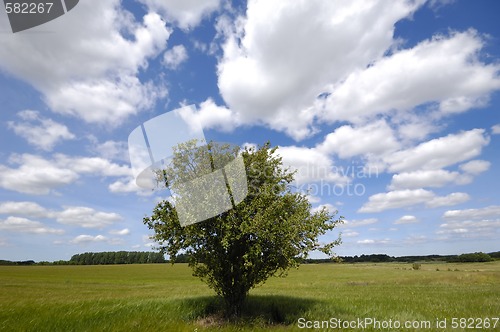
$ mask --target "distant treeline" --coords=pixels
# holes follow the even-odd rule
[[[32,260],[26,261],[14,261],[0,260],[0,265],[98,265],[121,264],[138,264],[161,263],[166,263],[167,261],[162,253],[154,252],[139,252],[120,251],[116,252],[89,252],[73,255],[69,261],[61,260],[50,262],[43,261],[37,263]]]
[[[137,252],[119,251],[117,252],[89,252],[81,254],[77,254],[72,256],[69,262],[78,265],[97,265],[120,264],[135,264],[158,263],[166,263],[165,256],[161,253],[155,252]]]
[[[25,261],[14,261],[4,260],[0,260],[0,266],[3,265],[32,265],[36,264],[35,261],[31,260]]]
[[[73,255],[69,261],[62,260],[51,262],[42,261],[38,263],[32,260],[24,261],[16,261],[0,260],[0,265],[97,265],[120,264],[135,264],[158,263],[165,263],[170,261],[165,259],[163,254],[156,252],[136,252],[120,251],[118,252],[90,252]],[[467,253],[459,255],[438,255],[416,256],[404,256],[396,257],[383,254],[375,254],[355,256],[340,256],[337,261],[344,263],[368,263],[399,262],[403,263],[426,262],[487,262],[495,260],[500,260],[500,251],[497,252],[487,253],[478,252],[474,253]],[[332,263],[332,259],[305,259],[300,263]],[[181,254],[175,258],[175,263],[186,263],[189,259],[189,255]]]
[[[333,261],[330,259],[307,259],[299,261],[306,264],[311,263],[330,263],[334,262],[349,263],[363,263],[370,262],[374,263],[393,262],[411,263],[418,262],[487,262],[495,260],[500,260],[500,251],[498,252],[493,252],[488,254],[480,252],[474,253],[469,253],[458,255],[438,255],[416,256],[404,256],[396,257],[383,254],[375,254],[355,256],[343,256],[337,257],[337,259]],[[175,259],[175,263],[185,263],[189,261],[189,256],[185,254],[180,254]]]
[[[485,253],[481,252],[471,253],[467,253],[459,255],[438,255],[416,256],[404,256],[396,257],[383,254],[375,254],[355,256],[342,256],[338,257],[342,263],[352,263],[371,262],[375,263],[388,262],[400,262],[404,263],[425,262],[487,262],[495,260],[500,260],[500,250],[499,252]],[[322,263],[331,262],[331,259],[306,259],[303,263]]]

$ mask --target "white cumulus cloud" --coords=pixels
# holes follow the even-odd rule
[[[365,121],[373,115],[387,113],[395,110],[406,111],[428,102],[437,102],[440,113],[445,114],[467,111],[472,108],[485,106],[490,92],[500,89],[499,64],[483,64],[478,57],[479,52],[484,46],[484,42],[477,32],[471,30],[461,33],[452,33],[450,37],[436,36],[429,40],[421,42],[413,48],[396,51],[393,55],[382,58],[366,69],[354,71],[325,101],[324,118],[334,121],[343,120],[356,122]]]
[[[102,123],[111,126],[119,125],[129,116],[152,106],[157,99],[166,95],[166,90],[162,85],[139,81],[138,72],[147,67],[148,61],[161,53],[165,48],[171,32],[157,14],[149,13],[143,17],[142,22],[137,22],[131,13],[123,9],[119,0],[90,0],[80,2],[77,9],[66,15],[31,30],[33,33],[40,29],[58,32],[51,33],[0,34],[0,69],[30,84],[42,93],[44,100],[54,112],[75,116],[91,123]]]
[[[98,235],[94,236],[90,235],[79,235],[70,241],[70,243],[75,244],[86,244],[98,242],[103,242],[108,240],[108,238],[102,235]]]
[[[59,235],[64,234],[64,230],[60,229],[57,229],[45,226],[43,223],[25,218],[11,216],[4,220],[0,220],[0,230],[6,231],[23,233],[42,234],[54,234]]]
[[[391,241],[388,239],[362,239],[364,240],[359,240],[356,242],[357,244],[368,245],[382,245],[387,244]]]
[[[38,204],[39,203],[24,201],[7,201],[3,202],[0,202],[0,214],[11,215],[19,215],[27,217],[44,218],[50,215],[50,211]]]
[[[362,219],[348,220],[344,220],[344,222],[343,226],[351,228],[354,227],[359,227],[373,224],[378,222],[378,219],[374,218],[368,218],[366,219]]]
[[[297,184],[302,185],[314,182],[318,182],[336,184],[345,184],[350,180],[340,172],[328,155],[315,148],[300,147],[294,146],[281,146],[276,152],[282,157],[284,168],[289,167],[291,171],[298,171],[295,175],[295,180]],[[319,186],[310,193],[316,196],[320,196],[328,192],[332,193],[334,189],[333,185],[329,186]]]
[[[164,54],[163,60],[163,64],[168,68],[172,69],[176,69],[181,63],[187,60],[188,56],[186,49],[183,45],[177,45],[172,48],[166,51]]]
[[[198,123],[202,124],[203,128],[209,129],[214,128],[226,132],[230,132],[240,125],[240,120],[226,107],[216,105],[213,99],[209,98],[200,104],[198,109],[188,107],[184,107],[178,110],[180,115],[186,123]]]
[[[490,168],[491,164],[490,162],[483,160],[473,160],[464,164],[460,165],[460,169],[465,172],[472,175],[477,175],[486,171]]]
[[[384,160],[389,166],[389,171],[394,172],[438,169],[452,165],[472,158],[478,156],[481,152],[483,147],[489,143],[489,137],[485,136],[483,129],[472,129],[474,130],[464,131],[457,134],[451,134],[424,142],[414,147],[399,151],[385,157]]]
[[[221,0],[206,0],[202,1],[194,0],[171,0],[167,1],[161,0],[138,0],[146,5],[152,11],[156,11],[162,14],[168,22],[173,22],[181,28],[186,30],[194,28],[201,22],[203,18],[209,15],[215,11],[220,7]]]
[[[444,236],[444,239],[463,238],[484,238],[497,239],[500,227],[500,206],[493,205],[488,207],[459,210],[448,210],[443,215],[444,222],[441,224],[439,229],[436,233]]]
[[[418,219],[414,216],[410,215],[407,215],[403,216],[394,222],[394,224],[406,224],[417,223],[418,221]]]
[[[68,128],[64,125],[47,118],[41,117],[37,111],[26,110],[18,113],[18,115],[24,121],[18,122],[11,121],[7,122],[9,128],[13,130],[16,134],[25,139],[32,145],[46,151],[51,151],[57,143],[63,140],[70,140],[75,138],[75,135],[70,132]]]
[[[328,153],[335,153],[342,158],[348,158],[359,155],[374,154],[378,155],[397,150],[400,145],[389,125],[383,119],[364,126],[359,127],[355,127],[348,125],[342,126],[338,128],[333,132],[327,135],[322,143],[317,148]]]
[[[384,193],[380,193],[370,196],[368,201],[357,211],[361,213],[380,212],[387,210],[406,207],[423,204],[430,208],[460,204],[470,199],[469,195],[462,193],[452,193],[446,196],[438,196],[431,191],[419,188],[421,189],[413,189],[397,190]]]
[[[440,169],[438,170],[424,170],[409,172],[405,172],[398,174],[393,175],[391,183],[388,188],[392,190],[405,189],[414,189],[428,187],[442,187],[448,184],[455,182],[460,177],[460,173]]]
[[[127,228],[120,230],[111,230],[109,233],[113,235],[128,235],[130,234],[130,230]]]
[[[85,228],[103,228],[114,224],[118,222],[123,220],[123,217],[116,213],[103,212],[94,210],[93,208],[77,206],[67,206],[61,211],[57,213],[56,221],[62,224],[82,227]]]
[[[457,210],[448,210],[443,214],[443,218],[449,220],[465,220],[470,219],[475,220],[495,218],[500,218],[500,206],[493,205],[488,207],[471,209]]]
[[[13,153],[8,160],[9,165],[4,165],[0,164],[0,187],[6,189],[23,193],[39,195],[46,195],[56,189],[73,183],[82,175],[109,177],[129,176],[131,173],[130,167],[113,163],[105,159],[97,157],[73,157],[62,154],[55,154],[52,159],[46,159],[38,155],[26,154],[18,155]]]
[[[223,47],[223,56],[218,65],[219,88],[224,99],[232,111],[236,113],[245,123],[262,122],[274,129],[284,131],[296,139],[302,139],[315,131],[313,127],[315,102],[318,95],[324,92],[328,86],[335,84],[357,68],[363,67],[380,57],[395,43],[392,37],[395,22],[410,16],[424,1],[403,1],[397,2],[375,1],[321,1],[317,0],[299,1],[267,1],[249,0],[246,15],[231,26],[225,26],[226,41]]]

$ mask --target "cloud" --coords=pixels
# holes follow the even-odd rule
[[[438,170],[425,170],[410,172],[406,172],[398,174],[393,175],[391,183],[388,188],[392,190],[407,189],[414,189],[428,187],[442,187],[450,183],[456,182],[460,177],[460,173],[456,172],[452,172],[440,169]]]
[[[406,215],[404,216],[403,216],[394,222],[394,224],[405,224],[418,223],[418,219],[414,216],[410,215]]]
[[[188,56],[186,49],[183,45],[177,45],[172,48],[173,49],[168,50],[164,53],[163,62],[163,63],[166,67],[171,69],[175,69],[183,62],[187,60]]]
[[[172,0],[168,1],[160,0],[138,0],[148,7],[150,11],[156,11],[162,14],[168,22],[173,22],[176,24],[182,29],[186,30],[194,28],[201,22],[203,18],[208,16],[219,8],[221,0],[206,0],[202,2],[195,0]]]
[[[347,232],[342,232],[341,234],[342,238],[347,237],[355,237],[359,236],[359,233],[354,231],[345,231]]]
[[[156,86],[153,84],[141,84],[137,78],[125,76],[113,81],[103,79],[80,82],[70,83],[52,93],[47,97],[47,101],[51,109],[59,113],[78,117],[89,123],[104,123],[114,127],[118,125],[128,117],[135,114],[140,110],[151,108],[156,100],[164,97],[166,93],[161,86]]]
[[[131,174],[130,167],[113,163],[105,159],[97,157],[72,157],[62,154],[56,154],[54,160],[56,165],[70,169],[79,174],[87,174],[97,176],[104,176],[117,177]]]
[[[472,108],[483,107],[487,104],[490,94],[494,91],[500,89],[500,79],[498,73],[500,65],[482,63],[479,59],[479,52],[484,46],[484,42],[475,30],[469,30],[461,33],[453,33],[448,37],[436,35],[430,40],[423,41],[411,49],[399,50],[388,56],[376,61],[373,65],[365,69],[355,71],[327,97],[324,101],[324,118],[331,121],[340,121],[363,122],[375,115],[396,111],[407,111],[429,102],[437,103],[437,110],[442,115],[467,111]]]
[[[13,130],[17,135],[27,140],[32,145],[46,151],[51,151],[56,144],[63,140],[70,140],[75,138],[75,135],[70,132],[66,126],[47,118],[41,117],[37,111],[26,110],[18,113],[18,115],[25,122],[17,122],[11,121],[7,122],[9,128]]]
[[[446,237],[443,239],[462,238],[489,238],[494,239],[498,238],[498,229],[500,229],[500,206],[493,205],[488,207],[459,210],[449,210],[444,213],[442,217],[445,221],[445,222],[441,224],[439,229],[436,233]]]
[[[500,134],[500,124],[499,124],[492,126],[491,130],[492,134]]]
[[[126,178],[118,180],[112,183],[108,186],[110,192],[115,193],[123,193],[138,192],[142,190],[142,188],[138,187],[135,182],[135,178],[131,177],[130,178]]]
[[[54,155],[53,159],[45,159],[40,156],[29,154],[24,154],[20,155],[14,154],[9,157],[9,164],[17,167],[4,166],[0,164],[0,187],[6,189],[28,194],[43,195],[48,194],[57,188],[73,183],[82,175],[86,175],[110,177],[117,177],[131,174],[131,169],[127,166],[122,166],[97,157],[72,157],[62,154],[58,154]]]
[[[380,155],[389,152],[395,151],[400,147],[398,142],[393,133],[393,131],[384,120],[380,120],[365,126],[355,127],[347,125],[337,128],[334,132],[327,135],[322,143],[318,147],[318,149],[327,153],[335,153],[341,158],[350,158],[357,155],[374,154]]]
[[[500,218],[500,206],[493,205],[488,207],[472,209],[456,210],[448,210],[443,214],[443,218],[447,220],[454,221],[466,220],[468,219],[475,220],[495,218]]]
[[[184,107],[178,110],[179,114],[186,123],[200,123],[204,129],[218,129],[225,132],[230,132],[236,128],[240,123],[239,119],[227,108],[223,106],[217,106],[211,98],[209,98],[199,105],[199,109],[196,110],[189,107]]]
[[[11,216],[4,220],[0,220],[0,230],[6,231],[23,233],[40,234],[54,234],[59,235],[64,234],[64,230],[47,227],[40,222],[31,220],[26,218],[16,217]]]
[[[44,100],[52,111],[62,114],[72,115],[91,123],[101,123],[116,127],[128,117],[152,106],[160,98],[166,96],[166,89],[162,85],[149,82],[141,82],[137,75],[139,71],[146,68],[149,60],[157,56],[164,50],[171,32],[157,14],[151,13],[144,16],[142,22],[136,22],[133,15],[122,8],[119,0],[100,1],[96,0],[79,2],[78,10],[31,30],[56,31],[58,33],[29,33],[20,35],[4,34],[0,35],[0,69],[30,84],[42,93]]]
[[[102,158],[109,160],[113,160],[124,161],[128,163],[130,162],[128,151],[128,146],[127,142],[119,141],[109,140],[103,143],[98,143],[94,137],[90,137],[91,141],[93,141],[93,145],[91,149],[92,151]]]
[[[130,230],[127,228],[120,230],[112,230],[108,233],[110,234],[115,235],[128,235],[130,234]]]
[[[218,83],[221,94],[229,107],[245,123],[261,122],[276,130],[284,131],[297,140],[302,139],[316,131],[313,126],[317,97],[329,87],[336,84],[357,68],[362,68],[382,56],[394,43],[393,37],[394,26],[396,22],[411,15],[424,1],[419,1],[390,3],[382,1],[351,1],[347,2],[310,0],[296,2],[282,1],[248,1],[246,17],[242,17],[233,24],[223,24],[221,29],[227,38],[223,46],[223,56],[218,63]]]
[[[488,170],[491,164],[490,162],[483,160],[473,160],[464,164],[460,165],[460,169],[465,172],[472,175],[477,175],[484,172]]]
[[[108,186],[108,190],[112,193],[120,194],[121,193],[135,193],[140,196],[149,196],[153,194],[153,191],[139,187],[136,183],[136,179],[133,177],[122,178],[117,180],[118,181],[113,182]]]
[[[11,164],[20,166],[17,168],[11,168],[4,165],[0,165],[0,187],[10,190],[28,194],[42,195],[49,194],[52,190],[72,183],[78,179],[78,174],[72,170],[59,167],[52,162],[37,156],[25,154],[15,156],[10,158]]]
[[[321,202],[321,198],[320,197],[308,194],[306,197],[307,197],[308,201],[312,204]]]
[[[300,185],[315,182],[341,184],[347,183],[350,180],[345,176],[338,172],[338,168],[334,166],[333,162],[327,155],[316,148],[312,148],[292,146],[282,146],[276,151],[282,158],[284,168],[289,167],[291,171],[298,171],[295,175],[295,181]],[[334,188],[321,186],[318,191],[326,190],[330,191]],[[317,196],[323,194],[323,192],[312,192],[311,194]]]
[[[70,243],[75,244],[86,244],[99,242],[103,242],[108,240],[108,238],[102,235],[90,236],[92,235],[79,235],[70,241]]]
[[[439,207],[457,205],[463,203],[469,200],[470,200],[470,196],[466,193],[456,192],[457,193],[452,193],[446,196],[440,197],[435,197],[426,203],[426,206],[430,208],[434,208]]]
[[[366,218],[368,219],[352,220],[344,220],[344,226],[349,228],[356,227],[364,226],[373,224],[378,222],[378,219],[374,218]]]
[[[429,134],[439,132],[440,129],[442,129],[438,122],[434,117],[428,116],[424,116],[417,114],[406,112],[408,113],[399,112],[397,116],[393,116],[391,120],[397,128],[396,130],[399,138],[403,143],[407,143],[418,142],[426,139]]]
[[[428,6],[432,9],[436,11],[444,6],[452,4],[457,0],[431,0],[428,2]]]
[[[489,138],[484,135],[484,129],[472,129],[474,130],[464,131],[457,134],[451,134],[422,143],[414,147],[404,150],[398,151],[383,158],[388,165],[389,171],[393,172],[440,169],[477,156],[481,153],[483,147],[489,143]]]
[[[116,213],[110,213],[97,211],[93,209],[88,207],[72,206],[67,206],[61,211],[57,213],[56,217],[56,221],[62,224],[70,225],[75,226],[86,228],[103,228],[115,224],[115,223],[123,220],[123,217]]]
[[[436,234],[442,235],[441,240],[448,240],[452,238],[463,238],[494,237],[496,230],[500,224],[500,220],[495,222],[484,222],[472,224],[471,222],[465,222],[449,224],[445,224],[441,225],[442,229],[436,231]]]
[[[11,215],[19,215],[27,217],[40,218],[44,218],[50,215],[50,212],[45,208],[36,203],[23,201],[22,202],[10,201],[0,202],[0,214]]]
[[[453,193],[446,196],[436,196],[433,192],[423,189],[407,189],[403,190],[396,190],[385,193],[381,193],[370,196],[368,201],[357,211],[361,213],[380,212],[390,209],[402,208],[425,203],[427,207],[431,208],[454,205],[462,203],[470,199],[468,195],[464,193]]]
[[[387,193],[381,193],[370,196],[369,201],[360,208],[358,212],[364,213],[373,212],[380,212],[389,209],[400,208],[423,203],[431,199],[435,196],[432,192],[422,189],[408,190],[391,191]]]
[[[327,203],[326,204],[322,204],[317,206],[317,207],[311,209],[311,213],[319,212],[320,211],[324,209],[325,209],[330,213],[335,213],[338,211],[336,207],[331,204]]]
[[[479,174],[488,170],[491,164],[487,161],[481,160],[474,160],[458,166],[464,173],[439,169],[421,170],[409,172],[405,172],[393,175],[391,183],[388,188],[392,190],[408,189],[412,189],[428,187],[442,187],[449,184],[468,184],[473,180],[473,176],[479,175]]]
[[[422,105],[435,119],[487,105],[490,94],[500,88],[499,65],[481,62],[479,55],[485,44],[483,37],[473,30],[451,33],[447,36],[438,35],[409,49],[396,49],[397,42],[392,39],[392,33],[396,22],[412,14],[423,2],[402,2],[384,9],[387,3],[373,2],[368,8],[363,2],[363,10],[357,10],[358,2],[343,3],[311,1],[292,4],[278,2],[249,1],[246,16],[233,25],[229,23],[221,24],[226,41],[223,47],[224,55],[218,66],[219,88],[226,103],[241,123],[264,124],[275,130],[283,131],[298,141],[317,132],[316,123],[343,121],[362,124],[381,114],[395,115],[399,118],[407,118],[409,113]],[[405,121],[401,125],[400,136],[409,139],[422,139],[430,132],[435,131],[435,126],[429,121]],[[303,22],[308,17],[315,17],[315,23]],[[384,52],[391,54],[383,57]]]
[[[359,240],[356,242],[357,244],[368,245],[379,245],[388,244],[390,240],[388,239],[365,239],[363,240]]]
[[[114,224],[123,220],[122,216],[116,213],[98,211],[92,208],[81,206],[65,206],[60,210],[50,210],[34,202],[22,201],[8,201],[4,202],[0,202],[0,214],[10,215],[9,219],[14,216],[20,216],[24,218],[17,219],[29,220],[23,217],[53,219],[62,224],[77,226],[85,228],[103,228]],[[120,235],[125,235],[129,232],[128,228],[116,232]]]

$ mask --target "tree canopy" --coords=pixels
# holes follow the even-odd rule
[[[164,254],[156,252],[118,251],[119,252],[89,252],[73,255],[68,263],[70,264],[85,265],[117,264],[134,264],[157,263],[165,263]]]
[[[282,159],[278,156],[276,147],[271,148],[269,143],[257,148],[246,148],[242,151],[229,145],[210,143],[200,147],[195,140],[178,145],[175,149],[172,162],[166,169],[157,172],[162,176],[161,181],[169,188],[175,187],[176,179],[193,179],[207,173],[206,169],[200,169],[199,165],[204,165],[208,153],[211,163],[211,172],[221,168],[240,153],[243,158],[248,189],[246,197],[232,208],[203,221],[182,227],[176,209],[177,200],[187,197],[176,197],[172,200],[164,200],[155,207],[151,216],[144,218],[144,222],[154,233],[153,237],[159,244],[159,249],[168,254],[173,264],[178,254],[187,254],[189,264],[193,269],[193,275],[201,278],[225,300],[226,315],[239,315],[245,299],[250,289],[265,282],[271,275],[284,276],[290,268],[298,266],[300,259],[307,258],[310,251],[319,250],[333,257],[332,248],[340,243],[340,237],[329,243],[320,243],[318,238],[334,228],[342,221],[342,217],[334,220],[334,215],[325,208],[312,213],[310,204],[305,194],[293,190],[294,173],[283,167]],[[208,189],[207,195],[215,194]],[[232,194],[229,184],[226,189]]]

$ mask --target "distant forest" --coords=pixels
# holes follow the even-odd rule
[[[0,265],[99,265],[122,264],[140,264],[163,263],[172,262],[166,259],[162,253],[154,252],[119,251],[117,252],[89,252],[73,255],[69,261],[62,260],[51,262],[42,261],[38,263],[32,260],[22,261],[18,261],[0,260]],[[416,256],[404,256],[396,257],[383,254],[375,254],[355,256],[340,256],[337,260],[333,261],[330,259],[305,259],[300,262],[305,264],[318,263],[330,263],[334,262],[349,263],[365,263],[369,262],[374,263],[397,262],[403,263],[426,262],[487,262],[495,260],[500,260],[500,251],[496,252],[488,253],[477,252],[475,253],[467,253],[459,255],[438,255]],[[182,254],[175,257],[175,262],[180,263],[184,263],[188,262],[189,256]]]
[[[500,250],[499,252],[485,253],[480,252],[472,253],[468,253],[457,255],[437,255],[415,256],[402,256],[396,257],[383,254],[375,254],[355,256],[342,256],[338,257],[340,262],[345,263],[352,263],[371,262],[375,263],[386,262],[415,263],[413,262],[447,262],[451,263],[456,262],[487,262],[495,260],[500,260]],[[328,259],[314,260],[316,259],[306,259],[303,263],[315,263],[332,262]]]
[[[121,251],[116,252],[89,252],[73,255],[69,261],[62,260],[51,262],[42,261],[38,263],[32,260],[24,261],[14,261],[0,260],[0,265],[99,265],[122,264],[141,264],[162,263],[166,263],[167,261],[162,253],[156,252]]]

